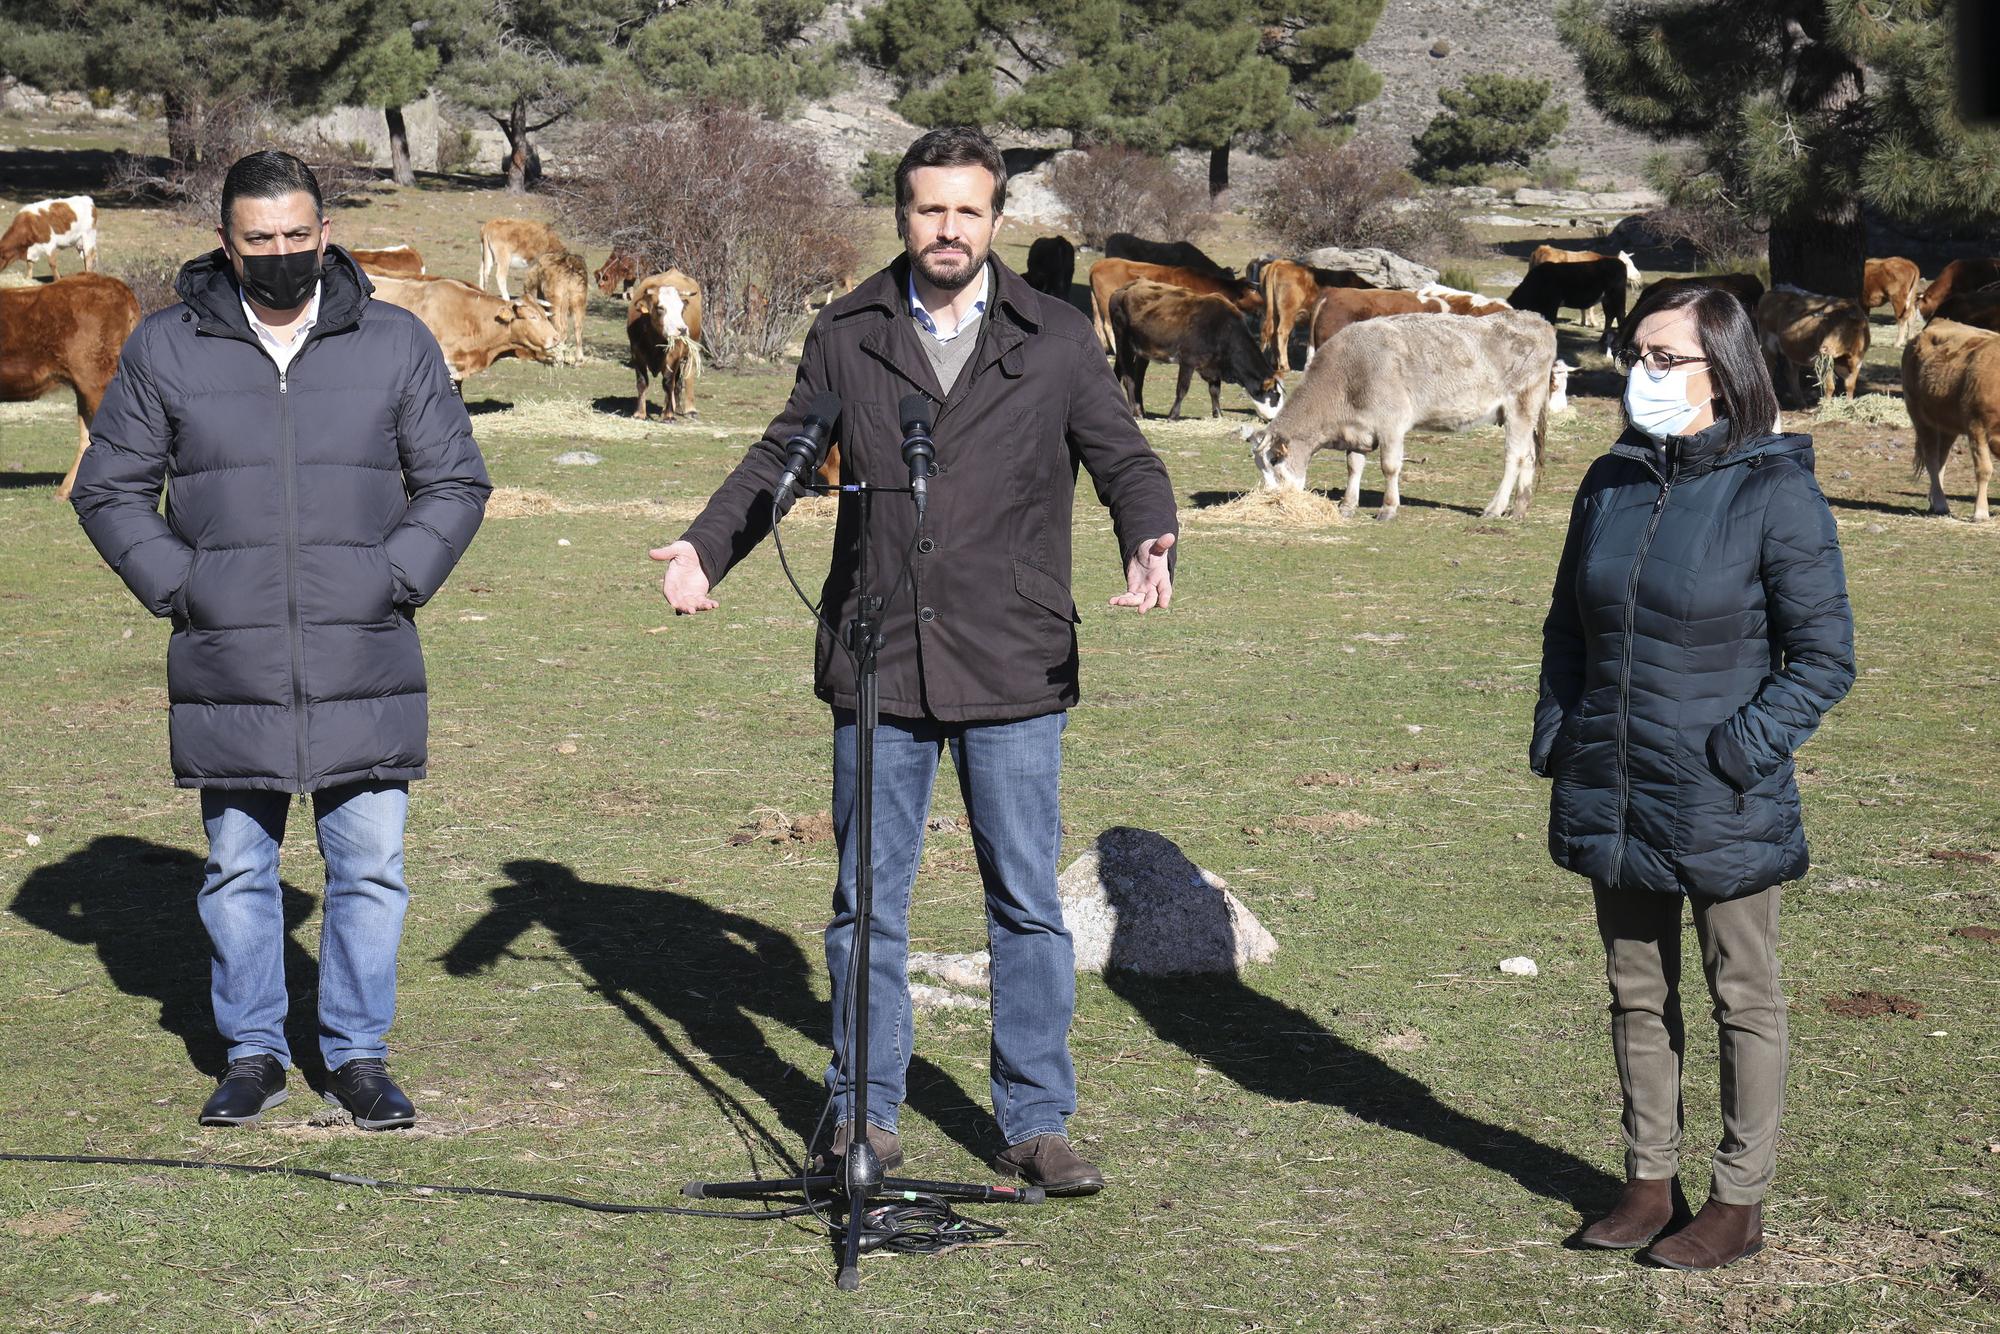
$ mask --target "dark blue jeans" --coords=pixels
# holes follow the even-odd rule
[[[984,891],[992,962],[990,1077],[994,1112],[1007,1143],[1016,1144],[1044,1133],[1062,1134],[1076,1103],[1075,1078],[1066,1040],[1074,1008],[1074,949],[1062,915],[1058,892],[1060,740],[1067,714],[1059,713],[1003,724],[951,724],[884,716],[876,733],[873,838],[874,894],[870,955],[867,1117],[872,1124],[894,1131],[903,1097],[915,1023],[906,974],[909,909],[940,755],[948,745],[970,821]],[[856,726],[854,713],[835,709],[833,815],[839,849],[839,877],[824,946],[832,985],[834,1056],[826,1076],[843,1120],[849,1113],[844,1016],[848,998],[847,975],[855,924]]]

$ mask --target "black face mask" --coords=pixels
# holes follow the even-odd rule
[[[322,254],[317,249],[280,255],[238,255],[242,266],[240,281],[244,292],[251,301],[268,309],[281,311],[294,309],[307,303],[323,271]]]

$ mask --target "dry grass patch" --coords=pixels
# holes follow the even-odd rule
[[[528,488],[496,487],[489,498],[486,513],[488,519],[503,519],[557,515],[607,515],[677,522],[690,522],[699,512],[699,506],[688,502],[671,503],[645,499],[610,501],[579,501],[559,498],[547,492]]]
[[[1825,398],[1809,413],[1797,414],[1808,418],[1815,424],[1844,422],[1898,429],[1910,429],[1912,425],[1906,405],[1902,398],[1893,395],[1864,393],[1852,399],[1836,396]]]
[[[1243,528],[1305,530],[1331,528],[1345,523],[1336,502],[1317,491],[1252,490],[1223,504],[1188,511],[1186,518],[1189,523],[1224,525]]]

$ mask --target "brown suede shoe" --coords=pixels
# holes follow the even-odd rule
[[[1093,1194],[1104,1188],[1104,1178],[1096,1166],[1078,1156],[1064,1136],[1050,1133],[1007,1147],[996,1159],[996,1166],[1003,1172],[1021,1177],[1031,1184],[1042,1187],[1049,1196],[1077,1196]]]
[[[1613,1211],[1578,1234],[1577,1244],[1585,1247],[1618,1250],[1644,1247],[1672,1225],[1685,1225],[1691,1216],[1677,1179],[1632,1179],[1628,1180]]]
[[[808,1162],[807,1173],[813,1175],[823,1175],[835,1170],[844,1162],[850,1139],[849,1125],[843,1121],[836,1127],[830,1149],[815,1153]],[[867,1140],[875,1152],[882,1170],[887,1173],[902,1165],[904,1158],[898,1135],[870,1123],[867,1127]]]
[[[1649,1248],[1641,1258],[1663,1267],[1686,1271],[1711,1270],[1729,1265],[1762,1249],[1761,1204],[1739,1205],[1725,1204],[1710,1198],[1691,1224]]]

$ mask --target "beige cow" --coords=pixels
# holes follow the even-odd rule
[[[1913,468],[1930,473],[1930,513],[1948,516],[1951,510],[1941,482],[1941,471],[1957,439],[1965,437],[1976,477],[1973,522],[1989,520],[1989,487],[1993,466],[1993,444],[2000,436],[2000,334],[1943,319],[1936,319],[1903,350],[1902,375],[1905,400],[1916,433]]]
[[[498,218],[487,222],[480,228],[481,248],[481,265],[478,286],[484,291],[491,277],[496,284],[499,295],[504,299],[510,299],[507,285],[508,269],[513,264],[527,264],[536,256],[552,251],[563,251],[569,249],[554,230],[545,224],[522,219]]]
[[[523,296],[539,303],[548,313],[559,334],[557,362],[565,360],[562,349],[567,344],[571,363],[580,364],[584,359],[584,318],[588,300],[587,267],[582,257],[568,251],[542,253],[534,258],[524,281]]]
[[[1793,405],[1802,406],[1805,398],[1799,368],[1822,362],[1819,382],[1822,398],[1833,396],[1838,375],[1848,398],[1854,398],[1863,360],[1869,345],[1869,323],[1865,311],[1854,300],[1818,295],[1785,284],[1766,292],[1756,305],[1755,317],[1760,341],[1775,383],[1782,367]]]

